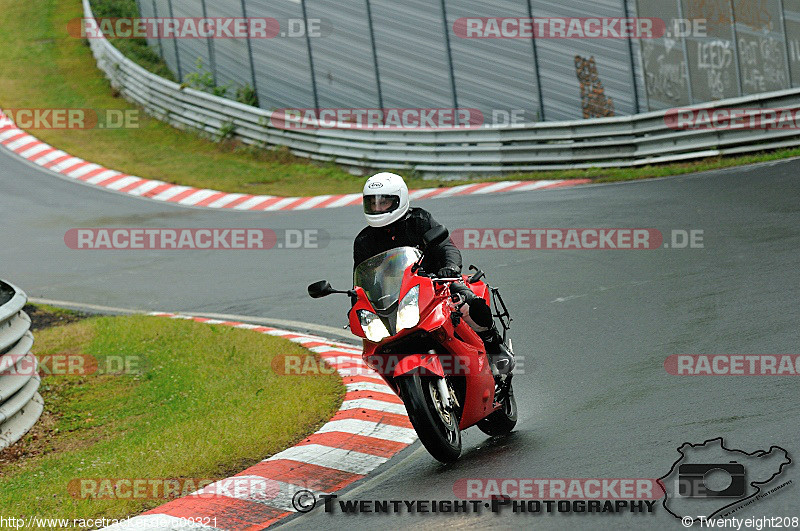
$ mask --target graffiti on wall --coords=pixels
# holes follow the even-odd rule
[[[733,24],[735,15],[735,22],[748,25],[754,29],[761,29],[772,30],[773,21],[767,6],[768,0],[735,0],[733,14],[730,8],[730,0],[687,0],[687,14],[689,19],[705,19],[709,25],[728,25]]]
[[[682,50],[675,39],[665,38],[662,43],[658,42],[641,42],[647,92],[649,98],[671,105],[689,103],[688,98],[686,72],[686,64],[683,58]]]
[[[615,116],[614,107],[612,99],[605,94],[603,85],[599,77],[594,57],[586,58],[576,55],[574,59],[577,77],[580,85],[581,101],[583,113],[583,118],[594,118]]]
[[[705,81],[710,98],[714,100],[732,96],[734,74],[732,70],[734,57],[732,42],[727,40],[717,39],[697,44],[697,69],[706,75],[706,79],[702,81],[698,79],[699,83]]]
[[[736,22],[747,25],[756,30],[766,30],[770,31],[774,30],[772,16],[767,7],[767,0],[738,0],[734,2],[734,9]]]
[[[788,76],[786,70],[784,53],[782,49],[783,43],[779,40],[770,36],[761,36],[753,37],[745,36],[738,39],[739,50],[743,88],[745,92],[756,93],[783,89],[789,86]]]

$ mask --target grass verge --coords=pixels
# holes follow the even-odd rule
[[[318,164],[293,156],[285,149],[259,150],[231,141],[213,142],[194,133],[181,131],[140,113],[139,129],[33,130],[35,136],[76,156],[134,175],[202,188],[242,193],[298,196],[360,192],[364,178],[354,176],[332,163]],[[133,105],[114,95],[84,42],[69,36],[66,29],[69,21],[82,16],[81,0],[0,0],[0,27],[4,34],[4,46],[0,47],[0,108],[57,108],[136,109]],[[548,171],[455,181],[423,180],[413,172],[404,174],[410,187],[450,186],[472,182],[512,179],[563,179],[590,178],[599,182],[638,179],[690,173],[800,155],[800,148],[752,155],[628,169],[603,169]],[[149,69],[163,74],[164,65],[139,42],[113,41],[126,54]],[[99,12],[128,12],[133,0],[96,0]]]
[[[31,322],[30,330],[33,332],[50,327],[72,323],[83,319],[90,316],[84,313],[51,306],[42,304],[26,304],[23,309],[30,318]]]
[[[225,478],[298,441],[328,420],[340,405],[344,390],[337,376],[277,376],[270,367],[274,354],[308,353],[301,347],[282,339],[245,330],[149,316],[119,317],[94,317],[37,331],[34,351],[39,358],[58,354],[89,355],[101,361],[113,355],[136,361],[141,369],[127,374],[45,375],[40,391],[45,399],[45,413],[33,430],[18,443],[0,454],[0,507],[18,519],[33,515],[50,518],[120,518],[158,506],[168,499],[85,499],[74,496],[75,478]]]
[[[145,38],[134,38],[130,39],[119,39],[114,41],[114,45],[127,57],[151,72],[172,81],[176,81],[176,77],[154,49],[149,46]],[[136,0],[91,0],[92,11],[95,17],[100,18],[140,18]]]

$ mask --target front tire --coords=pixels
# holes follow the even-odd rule
[[[399,377],[397,383],[411,422],[423,445],[434,458],[443,463],[450,463],[457,460],[461,452],[461,435],[459,427],[459,420],[453,409],[445,410],[441,401],[437,385],[437,377],[422,377],[417,374]]]
[[[479,429],[489,436],[504,435],[512,431],[516,424],[517,420],[517,407],[513,392],[513,388],[509,382],[509,388],[507,396],[503,402],[503,407],[477,423]]]

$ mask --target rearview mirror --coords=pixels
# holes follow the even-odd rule
[[[320,298],[328,295],[335,292],[327,280],[322,280],[309,285],[308,290],[309,295],[313,298]]]
[[[444,242],[449,236],[449,232],[445,227],[440,225],[440,226],[432,228],[426,232],[423,236],[423,241],[426,247],[437,246]]]

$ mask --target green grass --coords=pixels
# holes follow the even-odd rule
[[[303,348],[282,339],[245,330],[156,317],[128,316],[124,317],[97,317],[37,332],[34,351],[38,357],[62,353],[94,355],[98,360],[106,356],[137,356],[145,370],[135,374],[44,376],[41,391],[45,401],[45,413],[32,431],[13,447],[18,458],[0,460],[0,505],[7,516],[24,517],[32,515],[57,518],[120,518],[152,508],[168,500],[107,500],[74,498],[68,490],[71,481],[80,478],[225,478],[297,442],[325,422],[339,407],[344,391],[337,375],[303,376],[277,376],[270,364],[275,354],[308,354]]]
[[[363,185],[363,177],[353,176],[334,164],[313,163],[290,154],[287,149],[259,150],[231,141],[215,143],[195,133],[180,131],[141,113],[139,129],[35,130],[30,132],[43,140],[79,157],[131,174],[190,186],[242,193],[296,196],[359,192]],[[66,29],[68,21],[82,16],[80,0],[0,0],[0,28],[4,36],[0,54],[0,108],[58,108],[135,109],[133,105],[114,95],[108,83],[98,69],[88,47],[82,40],[68,36]],[[444,186],[500,179],[564,179],[589,178],[602,182],[682,174],[800,155],[800,148],[763,154],[627,169],[598,169],[537,172],[457,181],[422,180],[416,172],[404,173],[410,188]],[[114,40],[114,44],[130,57],[152,71],[168,76],[162,61],[139,40]],[[130,14],[134,0],[94,0],[98,15]]]
[[[72,310],[57,307],[45,304],[31,304],[30,306],[34,307],[38,311],[57,316],[71,316],[76,315],[79,313]]]
[[[316,165],[295,157],[283,149],[258,153],[231,142],[217,144],[191,132],[183,132],[140,113],[140,128],[123,129],[57,130],[31,130],[36,137],[76,156],[135,175],[199,187],[258,194],[291,195],[309,195],[359,190],[364,182],[332,164]],[[68,21],[82,16],[80,0],[0,0],[0,29],[3,33],[3,45],[0,49],[0,108],[55,108],[136,109],[134,105],[113,94],[108,82],[97,68],[89,48],[81,39],[70,37],[67,32]]]
[[[136,38],[134,39],[119,39],[114,41],[114,45],[128,57],[151,72],[155,74],[173,81],[177,79],[155,50],[149,46],[145,38]],[[138,18],[139,14],[135,0],[91,0],[92,12],[97,18]]]

